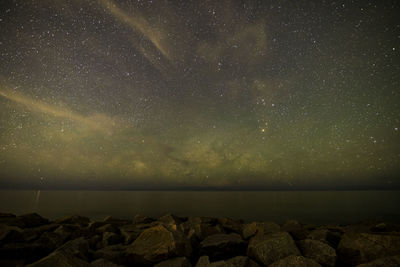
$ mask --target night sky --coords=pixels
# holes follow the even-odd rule
[[[400,22],[398,18],[399,1],[170,1],[54,0],[14,1],[1,1],[0,14],[0,188],[88,188],[116,189],[205,188],[240,189],[313,188],[400,188]]]

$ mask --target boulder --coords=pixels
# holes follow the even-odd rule
[[[334,267],[336,262],[336,258],[337,258],[336,252],[332,247],[327,244],[323,242],[318,240],[306,239],[307,240],[299,241],[298,245],[302,253],[305,257],[313,259],[323,266]]]
[[[95,267],[122,267],[122,265],[118,265],[112,262],[105,259],[101,259],[103,258],[99,259],[98,259],[92,262],[91,262],[90,266]]]
[[[293,238],[295,240],[301,240],[306,239],[307,235],[309,234],[309,230],[304,228],[302,224],[295,220],[288,220],[282,225],[281,230],[284,231],[288,232]]]
[[[155,221],[154,219],[141,214],[138,214],[134,217],[133,222],[135,224],[147,224]]]
[[[118,265],[126,265],[127,263],[125,249],[126,251],[126,246],[124,246],[120,244],[116,245],[114,245],[105,247],[96,251],[92,254],[93,259],[104,259]]]
[[[161,225],[158,225],[144,230],[132,244],[128,246],[127,250],[126,250],[129,261],[133,264],[143,264],[147,265],[154,264],[175,256],[186,256],[190,258],[191,249],[189,244],[182,237],[177,235],[177,233],[173,233]]]
[[[119,235],[116,234],[112,232],[104,232],[103,235],[102,242],[103,246],[108,246],[117,244],[123,242],[123,238]]]
[[[191,217],[185,222],[178,226],[182,232],[184,232],[188,239],[193,240],[193,238],[197,239],[198,240],[202,240],[208,236],[211,235],[220,233],[224,233],[224,231],[221,226],[217,224],[217,220],[205,217]]]
[[[121,225],[131,224],[132,222],[132,220],[123,219],[115,218],[111,216],[107,216],[104,220],[103,222],[107,224],[110,224],[116,227],[123,226]]]
[[[50,252],[61,246],[64,242],[64,239],[59,234],[52,232],[45,232],[34,242],[40,244],[47,249],[45,250],[49,252]]]
[[[208,255],[212,260],[229,258],[238,255],[245,255],[246,246],[246,242],[244,242],[240,235],[235,233],[229,234],[217,234],[211,235],[205,238],[200,244],[200,253],[204,255]]]
[[[298,249],[296,246],[294,241],[290,235],[286,232],[278,232],[267,235],[257,235],[250,240],[247,251],[248,256],[262,264],[267,265],[284,258],[293,255],[301,255]]]
[[[17,217],[17,220],[21,221],[25,228],[29,228],[41,226],[49,223],[49,220],[40,216],[39,214],[35,213],[28,213],[30,214],[25,214]]]
[[[241,234],[243,230],[243,224],[241,221],[237,221],[229,218],[220,218],[219,217],[218,222],[223,228],[225,232],[229,233],[233,232],[236,233]]]
[[[294,267],[320,267],[322,266],[315,261],[311,259],[306,258],[302,256],[298,256],[292,255],[277,261],[268,266],[271,267],[285,267],[289,266]]]
[[[352,265],[356,265],[370,262],[383,257],[388,257],[398,255],[400,255],[400,235],[383,235],[363,233],[345,233],[342,237],[337,249],[338,258],[340,262],[345,264]]]
[[[4,224],[10,226],[16,226],[22,228],[24,228],[25,227],[22,221],[18,220],[16,216],[16,215],[9,213],[0,213],[0,224]]]
[[[81,259],[85,261],[87,261],[89,253],[89,244],[87,240],[85,238],[81,237],[67,242],[61,246],[56,250],[63,253],[68,254]]]
[[[332,231],[327,229],[317,229],[312,231],[306,236],[308,237],[303,239],[308,239],[317,240],[321,241],[329,245],[334,248],[336,248],[339,242],[342,234],[336,231]]]
[[[396,255],[398,256],[387,257],[378,259],[368,263],[357,265],[357,267],[379,267],[383,266],[388,267],[396,267],[400,266],[400,255]]]
[[[189,260],[185,257],[178,257],[163,261],[153,266],[158,267],[190,267],[192,266]]]
[[[280,226],[277,224],[273,222],[252,222],[254,223],[246,224],[244,225],[242,235],[244,239],[247,239],[257,234],[264,235],[281,231],[280,230]]]
[[[72,236],[75,232],[80,230],[80,228],[78,225],[64,224],[62,225],[61,225],[56,229],[54,230],[54,234],[55,233],[61,236],[63,239],[65,241],[71,238]]]
[[[3,224],[0,224],[0,244],[2,244],[12,242],[19,242],[24,240],[23,237],[23,230],[20,228],[15,226],[11,226]]]
[[[55,223],[62,224],[74,224],[82,226],[88,226],[90,222],[90,219],[86,217],[74,215],[73,216],[69,216],[61,218],[56,220]]]
[[[119,228],[121,236],[123,237],[125,245],[126,244],[130,244],[146,229],[150,228],[155,225],[149,224],[130,224],[122,226]]]
[[[60,251],[56,251],[32,264],[28,265],[30,267],[90,267],[91,265],[85,261],[81,259],[67,253]]]
[[[101,226],[96,229],[97,231],[102,233],[106,232],[110,232],[118,234],[119,233],[119,229],[111,224],[107,224],[102,226]]]
[[[171,214],[166,214],[158,219],[158,221],[164,224],[174,225],[178,225],[185,221],[181,218],[175,215]]]
[[[253,261],[248,257],[244,256],[237,256],[227,260],[223,260],[217,261],[210,263],[209,258],[208,256],[204,256],[200,257],[196,265],[196,267],[259,267],[260,265]]]

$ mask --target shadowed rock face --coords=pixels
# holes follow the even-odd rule
[[[309,239],[307,239],[299,242],[299,247],[303,255],[308,258],[313,259],[322,265],[326,266],[331,267],[335,266],[337,255],[336,256],[336,251],[331,247],[325,243],[321,241]]]
[[[294,241],[290,235],[286,232],[280,232],[267,235],[258,235],[252,238],[249,243],[247,250],[247,255],[262,264],[267,265],[291,255],[301,255]]]
[[[348,233],[344,234],[338,246],[337,251],[340,261],[340,262],[351,265],[356,265],[369,262],[380,258],[398,255],[400,254],[400,235],[383,235],[364,233]]]
[[[296,221],[288,221],[283,226],[270,222],[245,223],[227,218],[192,217],[186,218],[169,214],[161,217],[157,220],[138,215],[134,220],[122,220],[117,218],[107,217],[104,221],[94,222],[88,218],[80,216],[71,216],[54,221],[50,221],[36,214],[18,216],[0,213],[0,267],[31,265],[29,266],[57,266],[61,267],[78,266],[116,267],[121,266],[156,266],[160,267],[177,266],[216,266],[243,267],[270,266],[274,267],[285,266],[337,266],[358,266],[365,267],[388,266],[400,266],[400,227],[395,224],[378,222],[340,226],[336,225],[319,226],[302,224]]]

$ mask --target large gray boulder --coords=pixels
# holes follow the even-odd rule
[[[300,255],[300,252],[291,236],[286,232],[278,232],[267,235],[257,235],[250,240],[247,250],[247,255],[262,264],[267,265],[284,258],[293,255]]]
[[[342,237],[337,249],[338,258],[340,262],[345,264],[352,265],[356,265],[370,262],[379,258],[400,255],[400,235],[383,235],[363,233],[345,233]]]
[[[271,267],[289,267],[287,266],[294,267],[321,267],[321,265],[319,264],[314,260],[306,258],[302,256],[296,256],[292,255],[277,261],[268,266]]]
[[[98,259],[104,259],[118,265],[123,265],[127,264],[126,254],[125,252],[126,248],[127,247],[120,244],[116,245],[115,245],[104,247],[92,253],[92,258],[97,260]]]
[[[247,239],[255,235],[264,235],[272,233],[279,232],[281,227],[277,224],[273,222],[253,222],[248,224],[244,225],[242,235],[244,239]]]
[[[302,253],[305,257],[313,259],[322,265],[330,267],[334,267],[336,262],[337,257],[336,252],[332,247],[327,244],[323,242],[318,240],[306,239],[307,240],[299,241],[298,245]]]
[[[137,264],[152,265],[172,257],[181,256],[185,256],[190,257],[191,251],[190,245],[177,233],[173,233],[160,224],[143,231],[133,243],[129,245],[126,251],[127,256],[131,264]]]
[[[238,255],[244,255],[246,250],[246,242],[244,242],[240,235],[235,233],[229,234],[217,234],[211,235],[205,238],[200,244],[200,253],[207,255],[213,260],[218,259],[223,259],[232,257]]]

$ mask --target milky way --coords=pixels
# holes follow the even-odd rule
[[[273,188],[400,188],[400,62],[399,58],[400,24],[397,18],[398,1],[120,1],[104,0],[10,1],[1,2],[0,15],[0,187],[17,188],[102,188],[106,189],[210,188],[244,189]]]

